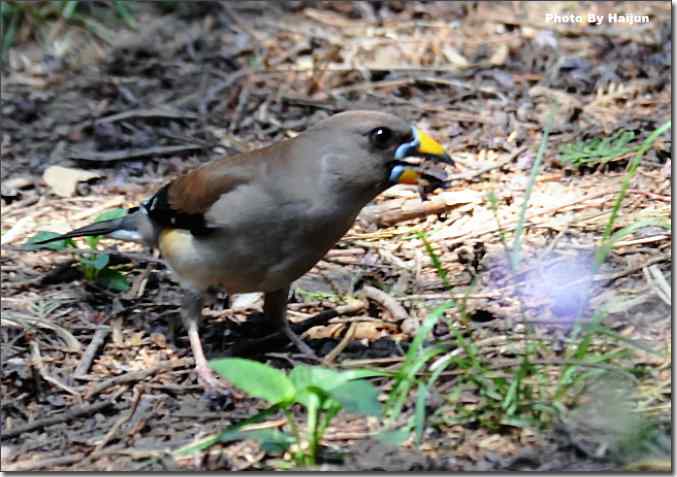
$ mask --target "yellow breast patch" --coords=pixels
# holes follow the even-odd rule
[[[170,261],[174,258],[178,258],[184,253],[188,253],[192,249],[191,245],[192,235],[188,231],[181,229],[165,228],[160,232],[158,242],[159,248],[163,256]]]

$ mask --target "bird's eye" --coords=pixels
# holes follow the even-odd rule
[[[390,129],[381,127],[382,128],[377,128],[371,131],[370,136],[370,140],[373,146],[380,149],[385,149],[391,145],[391,141],[394,133]]]

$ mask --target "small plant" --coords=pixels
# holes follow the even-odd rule
[[[421,444],[423,434],[426,415],[425,407],[431,383],[426,381],[420,374],[423,369],[430,361],[434,357],[444,352],[446,348],[438,345],[425,347],[425,340],[429,335],[435,325],[447,309],[455,306],[454,302],[450,301],[436,308],[423,322],[407,351],[404,361],[392,377],[394,382],[385,405],[385,426],[386,431],[381,434],[381,438],[392,443],[404,441],[415,429],[417,446]],[[417,388],[417,394],[414,414],[406,425],[395,431],[390,430],[400,416],[411,390]]]
[[[111,40],[111,34],[96,18],[109,9],[130,28],[135,28],[136,24],[134,17],[129,7],[130,2],[126,0],[113,0],[103,9],[91,2],[76,0],[63,0],[57,1],[51,0],[33,1],[3,0],[0,4],[0,18],[2,22],[2,39],[0,57],[4,58],[7,51],[12,47],[19,32],[36,37],[36,32],[44,26],[50,25],[59,29],[63,23],[84,28],[98,37],[106,41]]]
[[[655,140],[661,135],[671,128],[671,121],[668,121],[649,135],[643,142],[632,159],[628,164],[622,185],[612,207],[612,211],[604,231],[602,239],[596,254],[596,266],[601,265],[606,258],[614,243],[633,232],[639,227],[634,224],[612,234],[616,220],[619,214],[621,205],[630,187],[631,182],[636,174],[643,156],[652,146]],[[643,226],[648,225],[652,224],[644,224]]]
[[[287,376],[283,371],[255,361],[237,358],[225,358],[210,362],[210,367],[239,389],[254,397],[263,399],[269,403],[270,407],[250,418],[226,429],[217,435],[178,450],[176,454],[187,454],[205,449],[217,443],[243,439],[254,439],[260,442],[265,451],[274,452],[291,451],[295,464],[301,466],[315,465],[322,437],[334,417],[342,410],[363,415],[380,417],[382,412],[377,389],[364,378],[387,375],[381,371],[361,370],[337,371],[328,368],[298,365]],[[247,426],[282,411],[287,418],[286,432],[274,430],[247,430]],[[302,432],[292,409],[297,405],[304,409],[306,416],[305,432]]]
[[[92,253],[83,254],[80,258],[80,267],[86,280],[98,283],[109,289],[117,291],[127,291],[129,288],[129,284],[123,274],[108,267],[110,260],[109,254],[97,252],[97,245],[102,236],[93,236],[89,237],[84,237]],[[57,233],[46,231],[40,231],[28,240],[24,247],[28,250],[47,249],[57,251],[61,251],[78,248],[72,239],[67,239],[53,242],[46,244],[37,245],[34,243],[61,235]],[[127,214],[125,209],[118,208],[112,209],[101,214],[96,218],[95,222],[97,222],[119,218]]]
[[[308,291],[298,287],[295,289],[295,293],[305,302],[329,301],[334,302],[338,302],[340,299],[336,294],[319,291]]]
[[[562,164],[569,165],[577,169],[583,166],[595,166],[600,164],[604,164],[612,160],[631,153],[637,150],[636,146],[629,145],[635,140],[635,136],[633,132],[620,130],[613,136],[602,139],[596,138],[585,141],[579,141],[574,144],[565,144],[560,147],[559,152],[559,158]]]
[[[604,346],[600,346],[601,339],[613,339],[616,343],[625,344],[622,338],[601,324],[603,312],[596,313],[587,323],[577,323],[565,350],[563,359],[544,364],[542,357],[551,354],[546,342],[534,338],[522,303],[521,312],[525,327],[523,345],[515,348],[513,352],[518,358],[511,371],[497,370],[493,362],[472,339],[463,335],[457,325],[449,324],[453,337],[451,347],[456,349],[437,358],[428,370],[431,374],[424,388],[430,389],[445,371],[454,368],[460,372],[455,379],[453,391],[447,398],[447,403],[435,412],[434,419],[443,421],[446,425],[476,423],[488,429],[497,430],[504,426],[541,428],[559,418],[568,405],[573,404],[585,384],[605,373],[630,373],[612,364],[628,354],[626,347],[617,347],[610,351]],[[522,259],[522,245],[529,199],[543,160],[549,134],[552,114],[546,124],[536,159],[532,167],[525,197],[520,207],[512,245],[501,228],[498,216],[498,200],[493,192],[489,194],[489,204],[499,226],[500,240],[505,250],[511,274],[520,270]],[[431,260],[445,286],[449,287],[441,262],[430,247],[426,246]],[[656,222],[644,221],[611,236],[610,243],[640,227]],[[469,394],[476,396],[477,403],[459,403],[459,396]],[[659,132],[644,142],[650,144]],[[644,145],[639,149],[638,157],[646,150]],[[609,253],[607,247],[600,247],[601,253]]]

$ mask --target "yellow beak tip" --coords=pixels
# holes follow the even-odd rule
[[[426,133],[419,130],[418,135],[419,145],[417,151],[420,154],[431,156],[443,162],[453,164],[453,162],[443,146]]]

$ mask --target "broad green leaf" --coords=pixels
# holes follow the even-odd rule
[[[110,258],[108,254],[97,254],[97,255],[94,260],[92,266],[97,270],[102,270],[108,265],[109,261]]]
[[[378,399],[379,392],[374,385],[365,380],[356,380],[348,382],[329,391],[330,396],[341,404],[347,411],[358,414],[381,417],[382,413],[381,405]]]
[[[124,292],[129,290],[130,286],[129,282],[124,275],[116,270],[104,269],[97,276],[97,281],[107,288],[115,291]]]
[[[73,241],[69,239],[60,240],[45,244],[34,244],[37,242],[60,236],[60,234],[48,231],[39,231],[38,233],[30,238],[23,245],[24,250],[32,250],[47,249],[57,251],[61,251],[67,248]]]
[[[81,260],[81,268],[83,272],[86,281],[93,281],[97,278],[97,273],[96,269],[92,266],[91,267],[91,262],[85,261],[86,260]]]
[[[331,369],[317,366],[297,365],[290,373],[289,377],[297,390],[301,390],[311,386],[315,386],[327,392],[350,381],[367,377],[386,376],[390,374],[375,370],[359,369],[343,371],[338,371]]]
[[[316,366],[298,365],[289,373],[289,378],[293,384],[296,390],[300,391],[308,388],[314,386],[324,390],[328,390],[347,381],[341,377],[339,372],[331,369]]]
[[[255,361],[238,358],[224,358],[217,360],[210,361],[209,366],[235,386],[252,396],[264,399],[273,404],[291,402],[295,395],[295,388],[291,380],[282,372],[272,367]]]
[[[323,389],[313,385],[309,385],[301,389],[295,386],[296,392],[294,396],[294,402],[298,403],[302,405],[307,408],[311,406],[317,396],[320,396],[323,400],[327,400],[329,396],[327,392]]]
[[[127,215],[127,210],[123,208],[115,208],[103,212],[96,217],[95,222],[100,222],[117,219],[121,218]]]

